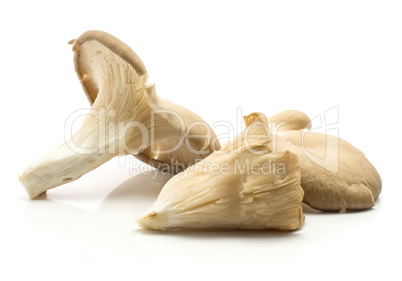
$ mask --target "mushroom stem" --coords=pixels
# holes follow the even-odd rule
[[[86,173],[92,170],[112,158],[113,156],[109,154],[87,154],[83,155],[75,152],[68,147],[67,143],[64,143],[53,151],[45,155],[30,165],[19,177],[19,181],[21,182],[31,199],[35,198],[47,190],[72,181],[76,180]]]
[[[125,146],[125,129],[121,130],[121,126],[115,130],[111,130],[111,125],[113,121],[103,119],[102,121],[92,115],[87,115],[81,128],[70,138],[54,150],[35,161],[19,176],[19,180],[25,188],[30,198],[34,198],[47,190],[75,180],[114,157],[120,154],[127,154],[126,150],[134,151],[133,147],[129,148]],[[142,145],[138,142],[131,144],[137,151],[148,145],[148,142]],[[132,130],[130,138],[141,140],[146,138],[137,138],[138,132]]]

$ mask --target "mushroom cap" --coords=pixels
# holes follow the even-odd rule
[[[97,81],[93,74],[92,67],[90,64],[92,57],[90,58],[86,57],[87,53],[82,56],[79,48],[84,44],[91,41],[96,41],[103,45],[117,56],[128,63],[135,71],[139,76],[148,75],[144,64],[135,52],[126,44],[115,37],[105,32],[101,31],[92,30],[84,33],[77,39],[69,41],[69,44],[73,44],[73,51],[75,52],[74,59],[74,64],[77,75],[81,83],[85,93],[91,106],[93,104],[99,92],[99,86]],[[96,52],[90,56],[101,54],[99,52],[95,51]]]
[[[98,97],[106,87],[114,91],[110,99],[117,97],[122,83],[129,83],[136,84],[134,96],[140,91],[144,91],[147,96],[146,103],[135,109],[140,111],[143,106],[150,110],[155,110],[155,114],[151,113],[144,119],[148,126],[153,127],[150,123],[152,117],[155,124],[160,124],[149,137],[154,137],[155,141],[151,145],[132,154],[141,161],[154,167],[170,173],[177,173],[204,158],[214,151],[220,148],[220,144],[213,130],[196,114],[178,105],[162,99],[157,96],[154,85],[147,85],[148,73],[142,61],[130,47],[115,37],[103,31],[86,31],[77,40],[72,40],[68,43],[73,45],[75,70],[90,104],[93,105]],[[188,127],[197,122],[202,123],[202,126],[193,126],[190,131]],[[171,116],[163,111],[172,111],[177,118]],[[185,121],[179,123],[178,118]],[[101,59],[103,63],[98,63]]]
[[[277,150],[289,150],[298,155],[302,174],[301,183],[305,193],[303,201],[307,204],[316,209],[327,211],[336,211],[344,209],[355,210],[372,208],[375,204],[374,201],[379,195],[381,191],[381,179],[375,168],[369,161],[362,152],[347,142],[335,136],[312,132],[293,131],[283,131],[277,133]]]
[[[268,121],[271,125],[271,127],[274,123],[276,127],[277,125],[277,130],[279,131],[290,130],[296,130],[311,129],[311,121],[309,117],[304,113],[296,110],[287,110],[282,112],[281,112],[274,115],[270,116]]]
[[[382,185],[380,176],[373,165],[369,161],[361,151],[346,141],[335,136],[306,131],[301,131],[305,124],[309,124],[306,119],[306,115],[302,112],[296,113],[293,111],[285,111],[274,115],[268,119],[278,122],[285,121],[288,128],[298,128],[291,130],[279,130],[275,132],[276,140],[273,145],[272,149],[280,151],[288,150],[294,153],[298,156],[300,162],[301,180],[301,185],[304,190],[304,195],[303,202],[316,209],[327,211],[338,211],[344,209],[356,210],[372,208],[375,204],[374,201],[379,195],[381,191]]]

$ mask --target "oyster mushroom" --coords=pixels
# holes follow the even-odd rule
[[[212,129],[196,114],[185,108],[160,98],[156,93],[154,85],[147,85],[148,73],[143,63],[130,47],[113,36],[101,31],[88,31],[69,43],[73,45],[75,68],[91,106],[91,113],[86,116],[77,132],[53,151],[32,163],[19,177],[29,196],[34,198],[49,189],[77,179],[105,162],[118,155],[132,154],[148,164],[172,173],[177,173],[207,156],[221,147]]]
[[[345,209],[353,210],[368,209],[375,205],[374,200],[379,196],[382,187],[380,175],[362,152],[347,142],[335,136],[301,130],[311,128],[310,119],[302,112],[291,110],[279,113],[270,117],[271,128],[276,127],[273,131],[274,139],[272,149],[280,151],[288,150],[297,155],[300,163],[301,179],[301,185],[304,191],[303,202],[316,209],[326,211],[337,211]]]
[[[247,127],[244,132],[235,138],[235,140],[188,169],[170,179],[163,188],[158,198],[148,212],[137,220],[141,227],[158,230],[173,229],[190,229],[194,228],[207,229],[270,229],[293,230],[299,228],[304,222],[301,203],[303,196],[303,191],[300,185],[300,176],[297,156],[288,151],[273,153],[269,147],[271,140],[268,134],[265,115],[254,113],[244,118]]]

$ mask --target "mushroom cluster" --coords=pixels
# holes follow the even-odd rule
[[[311,121],[304,113],[290,109],[267,118],[261,113],[253,113],[244,117],[246,129],[233,140],[221,146],[217,137],[209,125],[193,112],[158,96],[154,85],[147,84],[148,74],[143,63],[131,48],[112,35],[99,31],[88,31],[69,43],[73,45],[75,70],[91,106],[91,111],[85,118],[77,132],[53,151],[32,163],[18,178],[32,199],[52,188],[75,180],[116,156],[130,154],[159,170],[175,174],[166,184],[151,209],[137,220],[143,228],[160,229],[202,228],[207,229],[270,229],[293,230],[299,228],[304,222],[302,202],[316,209],[324,211],[359,210],[371,208],[381,191],[381,179],[375,168],[359,150],[347,142],[334,136],[311,132]],[[326,157],[311,157],[312,152]]]

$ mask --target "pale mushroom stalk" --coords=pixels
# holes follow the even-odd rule
[[[132,154],[144,162],[155,167],[171,173],[177,173],[207,156],[215,150],[220,148],[219,142],[211,128],[197,115],[185,108],[160,98],[156,93],[154,85],[147,85],[148,74],[143,64],[137,55],[125,44],[116,38],[104,32],[98,31],[88,31],[75,40],[70,41],[75,52],[74,61],[77,74],[89,101],[92,106],[90,112],[85,118],[80,129],[54,151],[49,153],[31,164],[19,177],[29,196],[33,198],[49,189],[74,180],[114,157],[120,155]]]
[[[246,128],[244,132],[219,150],[170,179],[163,188],[156,201],[147,212],[137,220],[141,227],[158,230],[179,229],[269,229],[294,230],[300,227],[304,221],[301,203],[303,196],[303,191],[300,185],[300,176],[297,156],[287,151],[272,153],[269,147],[271,141],[267,129],[265,115],[254,113],[245,117]]]
[[[24,186],[29,196],[33,198],[47,190],[65,183],[73,181],[119,154],[123,155],[127,154],[127,148],[131,151],[143,149],[147,146],[149,142],[141,143],[143,139],[149,139],[148,135],[144,137],[139,129],[132,128],[129,133],[120,126],[121,122],[116,124],[110,117],[103,117],[91,115],[87,115],[81,127],[71,138],[67,140],[54,150],[32,163],[18,178]],[[130,144],[131,148],[126,147],[126,139],[131,138]],[[113,123],[115,130],[109,130],[109,125]],[[147,129],[144,133],[148,134]]]

